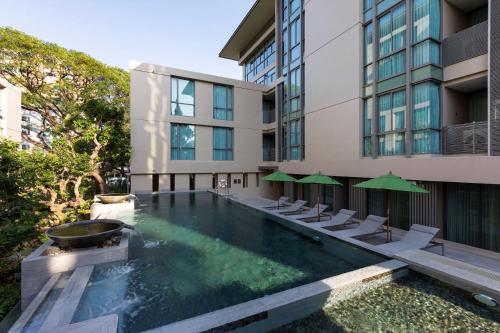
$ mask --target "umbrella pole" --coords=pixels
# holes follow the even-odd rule
[[[319,207],[320,193],[320,186],[318,183],[317,188],[317,206],[318,220],[317,220],[319,223],[320,219],[320,211]]]
[[[390,229],[391,227],[391,205],[392,199],[391,201],[392,196],[392,192],[390,190],[386,190],[386,197],[387,217],[387,230],[386,241],[387,243],[392,241],[392,234]]]

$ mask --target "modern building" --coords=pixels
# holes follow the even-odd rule
[[[397,227],[404,229],[415,223],[439,227],[444,239],[500,252],[500,1],[479,0],[257,0],[220,53],[221,57],[237,61],[243,68],[242,82],[142,64],[132,68],[132,189],[161,189],[168,174],[255,173],[278,169],[299,177],[320,171],[342,181],[343,187],[320,188],[322,201],[330,205],[334,212],[342,208],[355,209],[360,219],[369,214],[385,215],[384,193],[352,188],[354,184],[391,171],[429,190],[431,194],[399,194],[394,197],[392,219]],[[234,154],[233,168],[229,170],[216,161],[206,161],[209,151],[218,144],[203,132],[218,127],[234,126],[233,146],[248,156],[244,163],[237,163],[240,154]],[[177,123],[196,127],[196,150],[205,155],[191,162],[177,162],[171,143],[176,140]],[[230,86],[234,91],[233,120],[215,120],[216,103],[209,97],[217,95],[213,83]],[[314,205],[316,187],[288,184],[284,192],[293,199],[304,198]],[[194,93],[187,107],[171,84],[179,84],[175,78],[186,79],[197,87],[186,89],[188,83],[183,83],[183,89]],[[239,126],[252,128],[252,140],[238,140]],[[179,117],[173,110],[207,109],[188,117]],[[238,191],[239,195],[267,194],[268,187],[257,191]],[[155,129],[143,119],[160,119],[163,125]],[[247,119],[242,126],[236,123],[238,116]],[[189,176],[184,176],[182,189],[187,187]]]
[[[8,82],[8,81],[0,77],[0,135],[14,141],[21,142],[21,90]]]
[[[48,133],[44,131],[43,127],[44,120],[42,116],[37,112],[31,111],[23,108],[22,110],[21,123],[22,131],[25,136],[30,138],[28,142],[24,137],[21,144],[21,148],[24,150],[31,149],[35,147],[34,142],[42,142],[49,145],[52,143],[52,136]]]
[[[131,183],[133,192],[181,191],[218,188],[221,181],[227,184],[227,191],[234,194],[251,196],[272,194],[273,188],[267,183],[260,180],[264,172],[258,168],[263,162],[262,133],[266,128],[262,118],[263,93],[269,88],[263,85],[142,63],[131,62],[131,136],[132,140]]]

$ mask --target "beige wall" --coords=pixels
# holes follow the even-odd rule
[[[451,35],[464,29],[467,25],[467,17],[465,13],[452,5],[445,0],[444,0],[442,8],[443,16],[443,38],[449,37]]]
[[[2,119],[0,121],[0,127],[4,127],[0,131],[0,135],[12,140],[20,142],[21,140],[21,90],[14,86],[4,79],[0,78],[0,107]]]
[[[361,89],[362,33],[360,1],[330,1],[312,0],[306,3],[305,36],[305,138],[306,149],[304,161],[293,161],[280,163],[280,169],[286,172],[296,174],[311,174],[319,170],[332,176],[359,177],[373,177],[392,171],[408,179],[432,181],[487,183],[500,184],[500,158],[474,155],[444,156],[421,155],[371,158],[361,157],[361,140],[360,136],[362,101]],[[469,61],[445,68],[445,81],[482,75],[487,68],[486,57],[479,57]],[[332,20],[331,13],[343,13]],[[450,116],[446,116],[445,121],[451,122]]]

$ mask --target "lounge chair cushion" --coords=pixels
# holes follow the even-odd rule
[[[440,229],[426,226],[418,224],[413,224],[410,229],[400,241],[393,242],[377,246],[380,249],[390,252],[394,253],[401,252],[407,250],[412,250],[421,249],[427,246],[436,235]]]
[[[369,215],[357,228],[339,231],[332,233],[337,236],[346,237],[351,237],[364,235],[372,233],[377,231],[387,220],[387,218],[373,215]]]

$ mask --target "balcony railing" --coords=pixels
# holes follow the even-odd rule
[[[443,40],[443,65],[446,66],[452,65],[482,55],[487,54],[488,50],[488,20],[458,32],[448,37]]]
[[[275,148],[265,148],[267,149],[263,149],[263,161],[275,161]]]
[[[444,144],[444,154],[485,154],[488,150],[488,136],[487,121],[477,122],[462,124],[450,125],[443,128]]]

